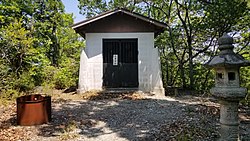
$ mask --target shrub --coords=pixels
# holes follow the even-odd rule
[[[51,66],[47,66],[44,68],[44,72],[43,74],[44,76],[43,85],[48,85],[52,88],[61,89],[67,88],[73,86],[75,86],[78,79],[78,68],[76,64],[71,60],[67,61],[65,61],[63,66],[58,67]]]
[[[15,80],[14,86],[15,90],[18,90],[22,92],[28,91],[32,90],[35,86],[35,81],[31,74],[28,72],[24,72],[24,74],[23,72],[19,78]]]

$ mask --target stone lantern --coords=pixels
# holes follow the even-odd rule
[[[214,97],[218,98],[220,102],[220,123],[221,127],[220,132],[221,135],[220,140],[231,141],[239,140],[239,132],[238,134],[239,128],[238,111],[239,101],[245,97],[248,89],[240,87],[240,75],[239,71],[240,67],[250,65],[250,62],[246,60],[240,55],[233,52],[234,47],[233,45],[233,38],[225,33],[223,36],[218,39],[219,49],[220,51],[218,55],[214,57],[206,63],[207,66],[214,69],[216,73],[215,80],[215,86],[210,91]]]

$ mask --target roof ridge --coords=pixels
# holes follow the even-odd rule
[[[104,12],[100,14],[87,19],[79,22],[72,25],[73,30],[74,29],[87,24],[98,20],[100,19],[116,13],[118,12],[122,12],[131,16],[133,16],[140,19],[145,21],[148,22],[149,22],[156,25],[157,26],[163,27],[166,28],[167,26],[168,25],[164,23],[156,20],[152,18],[144,16],[144,15],[134,12],[124,8],[119,8],[121,7],[117,8],[113,10],[109,10]]]

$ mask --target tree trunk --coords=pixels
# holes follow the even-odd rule
[[[193,59],[192,48],[191,41],[192,43],[191,38],[192,37],[187,37],[191,39],[188,39],[188,48],[189,52],[188,50],[189,58],[189,75],[190,83],[189,87],[190,89],[194,89],[194,74],[193,65],[193,61],[192,57]]]
[[[166,61],[166,84],[169,85],[169,66],[167,60]]]
[[[182,78],[182,88],[186,88],[186,84],[185,75],[184,65],[185,64],[181,63],[179,65],[181,80]]]

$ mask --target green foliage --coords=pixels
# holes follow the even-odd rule
[[[214,85],[214,78],[215,72],[214,74],[213,70],[208,70],[204,65],[200,63],[196,63],[194,67],[194,75],[195,83],[194,83],[196,87],[194,88],[200,92],[209,92],[210,88]]]
[[[11,99],[21,93],[19,92],[26,92],[30,91],[37,86],[48,86],[51,88],[66,88],[71,86],[75,86],[78,78],[78,68],[80,53],[80,48],[84,46],[79,35],[77,35],[71,27],[73,23],[73,15],[64,13],[64,7],[61,0],[43,0],[45,1],[36,0],[32,1],[28,0],[17,0],[13,1],[9,0],[2,0],[0,3],[0,51],[0,76],[1,80],[0,87],[0,97],[7,99]]]
[[[34,62],[34,57],[37,53],[35,49],[33,47],[33,43],[34,39],[30,36],[31,32],[23,27],[22,19],[18,19],[20,20],[16,20],[8,25],[1,28],[0,34],[2,38],[1,43],[0,41],[1,47],[0,51],[1,63],[1,74],[2,82],[0,85],[1,90],[0,92],[3,98],[10,99],[17,97],[19,91],[27,91],[32,89],[35,85],[34,80],[31,75],[30,71],[32,70],[32,65],[35,61]]]
[[[108,1],[104,0],[78,0],[79,2],[80,13],[84,15],[88,18],[92,17],[105,11],[112,10],[116,8],[125,8],[129,10],[138,12],[142,11],[142,8],[140,8],[140,4],[144,4],[143,3],[142,1],[138,1],[122,0],[112,0]]]
[[[7,89],[9,90],[5,90],[1,92],[0,98],[2,101],[3,102],[6,100],[14,100],[22,94],[17,90],[13,89]]]
[[[28,91],[32,90],[35,86],[35,80],[33,76],[32,78],[32,76],[29,72],[25,72],[23,73],[18,77],[20,78],[15,79],[14,84],[14,86],[13,86],[15,90],[24,91]]]
[[[221,0],[209,2],[195,0],[191,1],[166,0],[142,1],[116,0],[104,1],[106,0],[78,0],[81,13],[85,14],[87,17],[91,17],[102,12],[120,7],[133,11],[166,23],[168,26],[164,33],[156,38],[155,46],[159,49],[161,56],[162,73],[165,87],[171,86],[174,87],[192,88],[200,91],[208,91],[213,84],[213,72],[203,67],[203,65],[209,58],[217,53],[217,39],[224,32],[229,32],[236,37],[236,51],[250,61],[249,42],[250,33],[249,29],[250,23],[249,2],[242,0],[235,0],[229,1],[225,0]],[[10,99],[15,96],[21,91],[27,91],[31,90],[36,86],[46,86],[63,89],[77,84],[80,53],[80,48],[84,46],[83,42],[70,26],[73,22],[72,15],[64,13],[64,7],[61,0],[36,0],[32,1],[28,0],[1,0],[0,5],[0,78],[1,78],[0,89],[1,96]],[[250,67],[241,68],[241,74],[242,86],[246,87],[250,90]]]
[[[43,81],[42,86],[50,88],[50,89],[55,87],[55,82],[54,77],[57,71],[57,68],[53,66],[49,65],[47,66],[45,66],[42,71]]]
[[[18,7],[18,3],[12,0],[2,0],[0,4],[0,24],[1,22],[0,26],[1,24],[0,28],[1,26],[5,26],[7,25],[13,21],[15,20],[16,16],[16,14],[20,12],[20,8]]]
[[[240,69],[241,77],[242,87],[246,87],[248,90],[247,94],[245,98],[242,102],[244,104],[250,106],[250,67],[245,67]],[[250,53],[249,56],[250,58]],[[249,57],[248,60],[250,59]]]
[[[235,27],[235,30],[239,30],[240,35],[241,36],[236,38],[237,48],[237,52],[242,55],[245,59],[250,60],[250,23],[250,3],[248,0],[248,4],[247,11],[244,17],[239,21],[238,26]],[[246,97],[244,101],[243,99],[243,103],[249,106],[250,106],[250,67],[248,66],[249,67],[244,67],[240,69],[241,76],[241,84],[242,86],[247,88],[248,90],[247,96]]]
[[[87,16],[88,18],[93,16],[97,14],[107,10],[107,2],[104,0],[78,0],[79,2],[80,7],[79,5],[79,7],[81,11],[81,14],[83,14]]]
[[[247,10],[247,2],[244,0],[231,0],[229,1],[225,0],[217,0],[208,5],[204,5],[205,13],[205,14],[207,17],[204,24],[208,28],[213,29],[217,32],[218,32],[221,37],[223,33],[232,31],[233,28],[232,27],[237,25],[238,21],[246,14]]]
[[[213,78],[213,71],[209,70],[202,65],[213,56],[217,54],[217,39],[225,32],[229,32],[233,35],[237,35],[237,45],[236,50],[245,56],[249,53],[249,39],[250,35],[249,33],[250,17],[249,2],[242,0],[232,0],[229,2],[228,0],[206,1],[195,0],[191,1],[166,0],[142,1],[116,0],[105,1],[103,0],[92,1],[86,0],[78,0],[81,12],[89,17],[96,15],[104,11],[111,10],[119,7],[128,9],[134,12],[138,12],[144,15],[166,23],[168,26],[165,30],[165,32],[156,38],[155,46],[160,49],[162,72],[164,83],[164,87],[178,87],[195,89],[195,90],[208,92],[207,91],[211,88],[214,83]],[[247,85],[249,82],[247,72],[243,72],[243,83]]]
[[[22,19],[18,20],[16,20],[8,26],[2,27],[0,34],[2,38],[1,45],[2,46],[0,50],[1,54],[0,55],[3,60],[10,65],[10,70],[15,73],[18,76],[26,69],[30,66],[32,62],[32,58],[31,56],[35,54],[35,51],[32,46],[33,42],[33,38],[30,37],[30,31],[26,30],[22,25]]]
[[[43,84],[41,85],[45,86],[47,85],[51,88],[55,88],[60,89],[68,88],[71,86],[76,86],[78,79],[78,68],[79,70],[78,63],[73,59],[67,59],[67,61],[64,61],[62,66],[57,68],[58,67],[52,66],[46,66],[43,71],[43,74],[40,74],[43,76],[44,80]]]
[[[77,80],[79,80],[75,77],[74,76],[76,75],[75,70],[71,70],[73,69],[71,68],[76,69],[79,67],[75,67],[75,68],[71,66],[68,67],[60,68],[57,73],[56,73],[54,77],[55,83],[55,88],[61,89],[70,87],[71,86],[75,86],[77,84]]]

